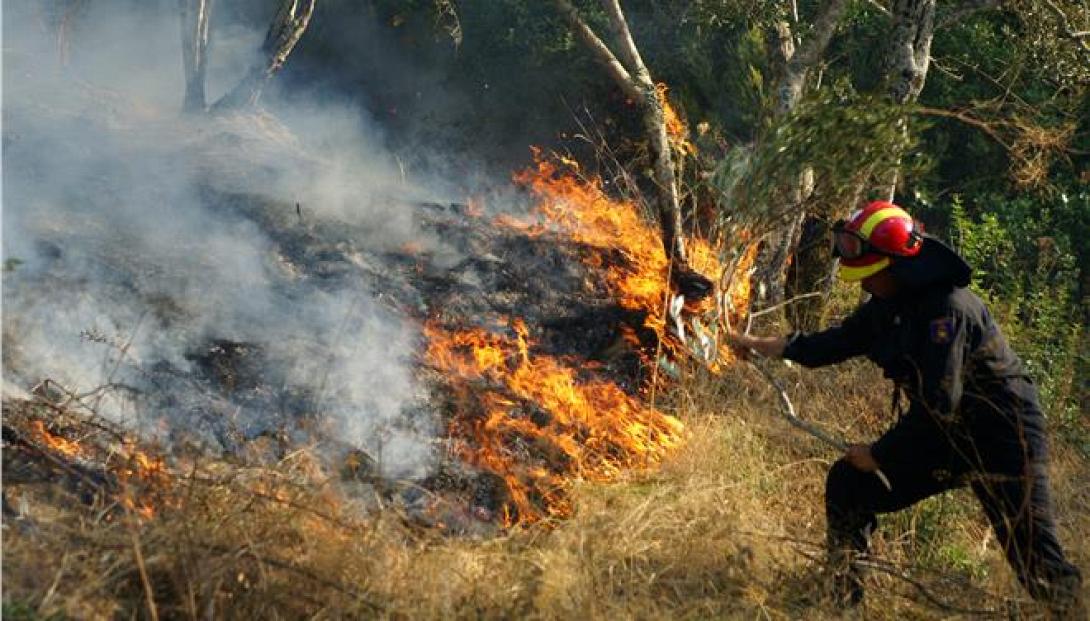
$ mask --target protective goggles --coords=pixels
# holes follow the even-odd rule
[[[899,252],[888,251],[878,247],[871,243],[857,232],[846,228],[847,223],[844,219],[833,224],[834,257],[851,260],[860,258],[864,255],[869,254],[891,257],[900,257],[912,255],[911,250],[921,243],[922,237],[916,229],[912,231],[903,251]]]

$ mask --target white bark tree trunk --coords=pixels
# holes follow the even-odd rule
[[[886,40],[887,50],[883,66],[887,91],[892,101],[903,105],[915,102],[924,87],[930,60],[930,47],[934,29],[935,0],[894,0],[890,13],[890,35]],[[800,295],[819,290],[827,291],[834,277],[833,261],[825,239],[828,233],[825,223],[800,219],[794,222],[799,231],[793,245],[796,261],[791,265],[789,282],[785,284],[784,295]],[[792,323],[798,329],[811,330],[817,328],[824,309],[824,297],[806,298],[788,315]],[[894,170],[871,187],[869,195],[892,200],[895,192],[898,172]],[[855,193],[857,200],[864,197],[866,186],[860,184]],[[775,257],[785,259],[790,255],[785,251]],[[902,123],[901,130],[907,132],[907,124]]]
[[[206,104],[205,88],[210,42],[209,34],[210,14],[212,10],[213,0],[179,0],[182,51],[185,81],[185,91],[183,103],[183,112],[190,113],[203,112]]]
[[[930,61],[930,48],[934,30],[935,0],[895,0],[891,10],[893,20],[888,53],[884,63],[890,98],[894,103],[904,105],[914,103],[921,93],[925,83]],[[898,173],[895,169],[879,186],[877,194],[887,200],[893,201],[897,183]],[[901,131],[907,132],[907,125],[902,121]]]
[[[815,20],[810,36],[796,50],[790,24],[783,22],[776,24],[776,36],[783,74],[777,86],[777,98],[774,111],[775,116],[781,119],[792,111],[802,96],[808,75],[821,61],[847,5],[847,0],[829,0]],[[806,215],[803,203],[812,185],[812,173],[803,173],[797,183],[783,189],[780,197],[796,206],[796,212],[790,215],[780,229],[772,234],[760,251],[755,276],[757,296],[753,300],[756,307],[778,304],[784,300],[786,267],[793,250],[797,245]]]

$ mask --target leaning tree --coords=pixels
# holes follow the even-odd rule
[[[675,262],[675,267],[685,271],[687,256],[682,230],[682,219],[677,174],[666,123],[666,110],[665,91],[657,87],[636,45],[621,7],[619,0],[600,0],[600,4],[608,19],[611,47],[600,37],[570,0],[554,0],[555,6],[575,34],[620,89],[639,107],[643,129],[648,144],[654,187],[653,203],[659,219],[666,254]]]

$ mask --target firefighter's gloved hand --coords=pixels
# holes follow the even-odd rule
[[[845,459],[853,466],[859,470],[865,472],[873,472],[879,469],[880,466],[871,454],[870,446],[865,444],[851,444],[845,454]]]
[[[752,350],[763,356],[773,358],[778,358],[782,357],[784,348],[786,345],[786,339],[781,337],[757,337],[730,330],[727,335],[729,343],[735,348],[739,350]]]

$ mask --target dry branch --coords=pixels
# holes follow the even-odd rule
[[[773,387],[777,394],[781,408],[782,417],[792,425],[825,443],[841,451],[849,450],[849,444],[829,434],[819,427],[802,419],[798,416],[786,390],[775,376],[762,363],[747,357],[746,362],[761,374],[768,383]],[[877,469],[873,472],[881,481],[888,491],[893,491],[890,481],[881,470]]]
[[[567,0],[554,0],[557,9],[576,35],[591,52],[596,60],[610,75],[618,86],[630,97],[637,100],[641,94],[628,70],[617,58],[609,48],[586,23],[579,14],[577,9]]]

